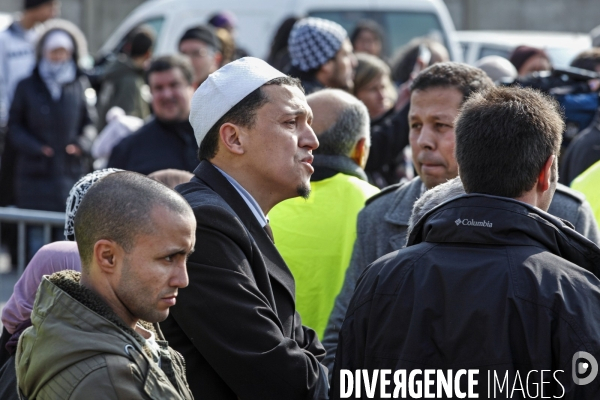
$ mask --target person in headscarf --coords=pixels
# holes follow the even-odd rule
[[[13,293],[3,309],[1,318],[3,327],[3,331],[0,340],[0,399],[18,399],[16,391],[16,379],[14,361],[14,356],[19,337],[23,331],[31,325],[30,318],[39,284],[44,275],[51,275],[56,272],[64,270],[81,271],[81,263],[77,246],[75,241],[74,222],[75,216],[84,196],[92,185],[102,178],[110,174],[121,171],[117,169],[105,169],[90,173],[79,180],[72,188],[66,203],[66,217],[64,233],[66,240],[51,243],[44,246],[37,252],[15,285]]]
[[[16,206],[21,208],[62,212],[65,200],[71,187],[84,174],[83,156],[92,144],[84,134],[86,126],[93,124],[85,93],[89,86],[89,82],[77,65],[81,50],[80,39],[81,35],[72,24],[63,23],[52,27],[40,38],[37,50],[37,63],[32,75],[19,82],[11,108],[9,119],[9,139],[16,149],[17,157],[15,174],[16,192]]]

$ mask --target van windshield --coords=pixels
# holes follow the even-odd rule
[[[443,33],[440,21],[434,13],[424,12],[414,12],[388,11],[380,10],[376,11],[346,10],[321,10],[309,12],[310,16],[331,20],[338,23],[344,27],[350,36],[358,21],[365,19],[373,20],[380,24],[385,33],[384,54],[388,57],[392,56],[394,52],[414,38],[421,36],[428,36],[440,41],[448,48],[447,38]]]

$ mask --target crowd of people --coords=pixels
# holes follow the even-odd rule
[[[0,399],[292,399],[389,398],[394,390],[405,398],[440,397],[470,391],[485,399],[497,376],[507,379],[496,398],[512,398],[518,381],[523,399],[533,387],[554,398],[597,399],[600,395],[597,365],[586,376],[575,358],[600,359],[600,153],[598,149],[600,47],[580,53],[568,71],[555,70],[543,49],[518,46],[509,59],[493,56],[479,60],[476,67],[450,61],[447,49],[433,38],[415,38],[388,58],[383,55],[384,32],[375,21],[360,21],[352,33],[333,21],[311,17],[285,19],[277,31],[266,61],[246,55],[228,33],[236,20],[227,12],[216,14],[205,25],[189,28],[178,41],[178,54],[154,56],[155,32],[143,25],[129,33],[121,51],[90,71],[82,67],[86,39],[75,25],[58,19],[56,0],[26,0],[22,16],[0,35],[0,120],[6,132],[1,163],[2,204],[28,209],[66,212],[64,239],[44,245],[42,228],[31,227],[26,235],[31,259],[2,312],[3,331],[0,340]],[[471,374],[442,385],[440,379],[416,378],[430,371],[448,373],[469,369],[479,374],[474,388]],[[571,112],[577,95],[595,99],[597,112],[584,118]],[[542,371],[552,372],[552,384]]]

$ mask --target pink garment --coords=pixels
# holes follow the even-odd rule
[[[30,318],[38,287],[43,275],[50,275],[56,272],[64,270],[72,270],[81,271],[81,264],[76,242],[64,241],[59,241],[45,245],[35,254],[22,275],[15,285],[13,293],[8,301],[2,311],[2,323],[9,333],[13,334],[17,327],[23,322]]]

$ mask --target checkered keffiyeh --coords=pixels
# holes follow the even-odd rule
[[[347,33],[341,25],[331,21],[319,18],[309,17],[298,21],[294,25],[288,41],[288,48],[291,60],[291,64],[303,71],[307,71],[318,68],[334,57],[347,37]]]
[[[97,170],[86,175],[76,182],[70,191],[66,204],[66,218],[64,232],[66,240],[75,241],[74,218],[84,196],[93,184],[102,178],[110,174],[123,171],[122,169],[109,168],[107,169]]]

